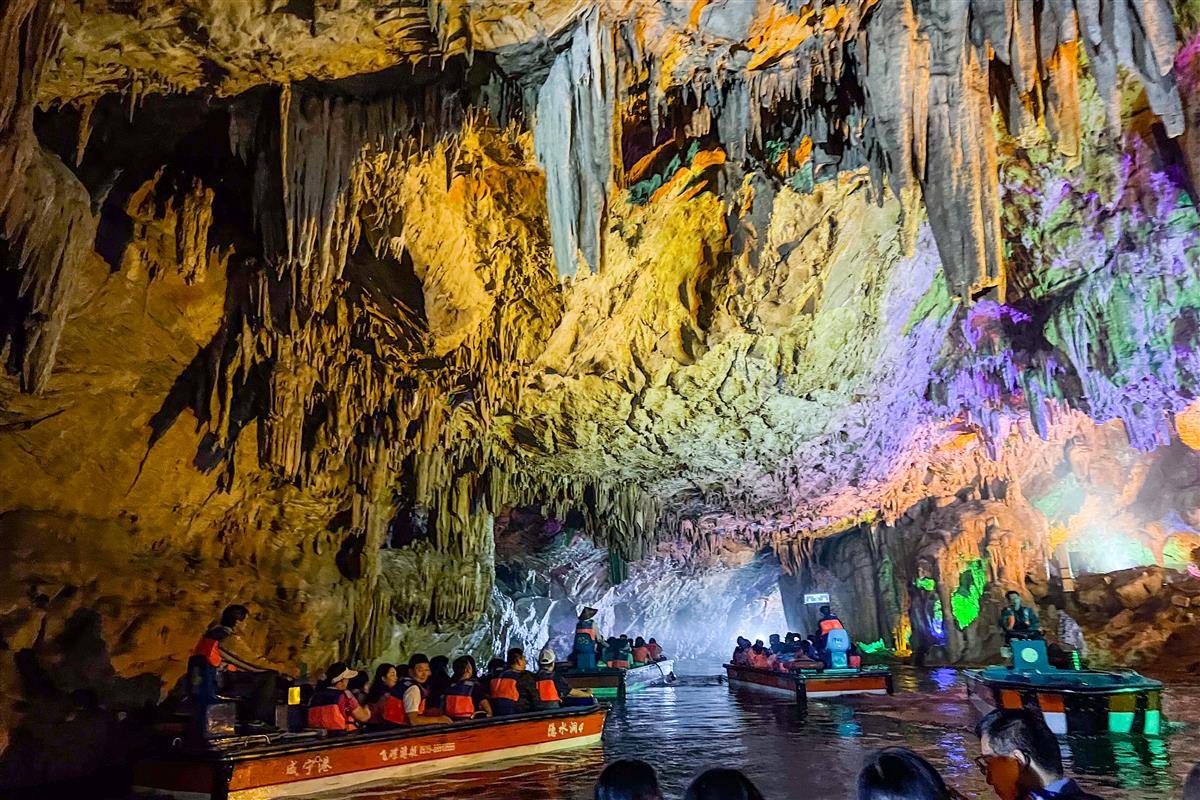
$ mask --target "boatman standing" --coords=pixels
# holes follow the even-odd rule
[[[573,652],[576,669],[592,671],[596,670],[598,633],[594,619],[598,609],[590,607],[584,607],[581,611],[576,625]]]
[[[1014,590],[1010,590],[1005,594],[1008,604],[1000,613],[999,624],[1005,637],[1005,646],[1010,645],[1012,639],[1021,639],[1040,638],[1040,629],[1038,617],[1031,608],[1023,605],[1020,594]]]

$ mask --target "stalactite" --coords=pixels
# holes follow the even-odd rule
[[[556,266],[561,277],[574,276],[580,262],[593,271],[602,269],[602,236],[607,225],[608,196],[614,177],[614,144],[619,138],[616,104],[618,89],[613,33],[595,6],[584,13],[577,25],[569,48],[557,57],[538,95],[535,130],[537,159],[547,174],[547,205]]]
[[[94,242],[96,224],[87,191],[57,157],[39,146],[32,127],[38,82],[47,63],[57,49],[61,23],[61,6],[52,0],[26,1],[0,7],[0,233],[5,249],[0,269],[20,273],[14,297],[0,298],[0,307],[8,318],[0,329],[0,352],[8,340],[9,362],[20,374],[22,390],[39,393],[47,387],[78,273]]]

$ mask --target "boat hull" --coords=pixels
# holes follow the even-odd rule
[[[651,685],[665,683],[669,675],[673,675],[673,660],[665,659],[660,661],[642,666],[629,668],[600,668],[590,671],[564,670],[563,674],[572,689],[590,689],[593,695],[601,698],[614,697],[619,699],[623,698],[630,692],[637,691]]]
[[[851,695],[893,694],[893,684],[890,670],[821,672],[782,672],[725,664],[728,681],[732,687],[749,689],[779,696],[792,696],[801,704],[808,700]]]
[[[134,789],[141,794],[165,795],[183,800],[264,800],[271,798],[300,796],[382,781],[392,781],[435,772],[473,767],[483,764],[589,745],[600,741],[607,713],[605,705],[445,725],[343,735],[337,734],[297,743],[282,742],[237,750],[169,753],[138,762],[134,769]]]
[[[1112,733],[1123,734],[1137,734],[1154,737],[1161,736],[1163,722],[1161,703],[1162,684],[1129,672],[1129,685],[1104,687],[1070,686],[1061,674],[1041,681],[1036,674],[1016,680],[1007,680],[988,676],[985,670],[969,670],[964,673],[969,700],[979,713],[984,714],[997,708],[1031,710],[1041,714],[1052,732],[1059,735],[1071,734],[1092,735]],[[1105,676],[1112,673],[1091,673]]]

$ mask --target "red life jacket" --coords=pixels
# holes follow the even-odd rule
[[[832,618],[830,619],[822,620],[819,624],[819,632],[821,636],[827,635],[831,630],[838,629],[843,629],[842,623],[836,618]]]
[[[407,725],[408,721],[403,701],[390,691],[372,705],[372,723],[389,723],[399,725]]]
[[[644,663],[649,661],[650,659],[649,649],[644,646],[640,647],[636,647],[632,648],[632,657],[634,662],[640,662]]]
[[[464,680],[454,684],[447,689],[444,697],[445,711],[446,715],[453,719],[469,719],[473,717],[476,711],[473,695],[476,683],[474,680]]]
[[[307,727],[338,731],[351,731],[357,729],[354,720],[347,718],[338,702],[345,692],[332,688],[326,688],[315,693],[311,699],[307,715]]]
[[[536,683],[538,691],[539,700],[545,702],[562,702],[552,673],[538,673]]]
[[[662,655],[663,651],[660,645],[656,643],[649,643],[647,646],[651,659],[658,660]]]

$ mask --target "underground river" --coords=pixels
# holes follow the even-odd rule
[[[666,799],[676,800],[696,773],[713,766],[736,766],[750,775],[769,800],[804,797],[834,800],[852,797],[856,775],[865,755],[880,746],[906,745],[932,761],[950,785],[970,797],[995,798],[972,761],[980,752],[972,731],[976,720],[957,669],[901,670],[897,675],[895,696],[810,702],[806,717],[786,700],[731,689],[717,678],[718,665],[683,664],[677,667],[681,678],[672,686],[651,687],[614,706],[602,745],[550,755],[457,775],[436,775],[390,787],[382,786],[320,796],[348,800],[432,800],[470,797],[479,800],[583,800],[591,797],[592,783],[606,761],[628,757],[644,758],[658,768]],[[1200,758],[1200,742],[1194,734],[1200,721],[1200,682],[1171,682],[1164,701],[1169,723],[1164,738],[1100,737],[1064,739],[1064,762],[1084,788],[1111,799],[1152,800],[1177,797],[1184,775]]]

